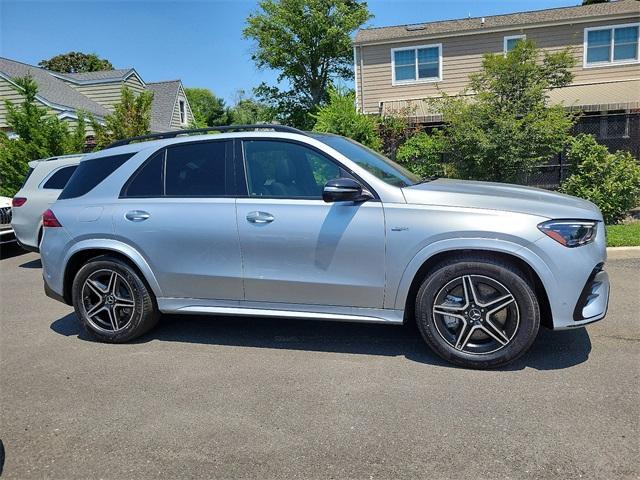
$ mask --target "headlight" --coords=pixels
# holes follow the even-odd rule
[[[552,220],[538,224],[538,228],[546,235],[563,245],[570,248],[584,245],[590,243],[596,236],[598,222],[594,221],[572,220]]]

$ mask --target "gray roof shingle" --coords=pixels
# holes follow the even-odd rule
[[[56,73],[56,75],[67,78],[72,81],[86,82],[103,81],[120,81],[125,79],[135,69],[131,68],[119,69],[77,73]]]
[[[38,83],[38,95],[47,102],[59,107],[70,110],[83,110],[99,117],[103,117],[109,113],[105,108],[74,89],[63,81],[56,77],[46,70],[9,59],[0,57],[0,73],[12,79],[23,77],[29,75]]]
[[[146,89],[154,92],[151,110],[151,130],[155,132],[171,131],[171,120],[175,105],[176,98],[181,84],[181,80],[173,80],[171,81],[166,81],[147,83]]]
[[[481,22],[481,17],[430,22],[418,24],[368,28],[359,30],[355,37],[354,44],[361,44],[418,38],[429,35],[444,35],[459,32],[469,32],[493,29],[514,27],[581,18],[623,14],[640,15],[640,2],[636,0],[618,0],[607,3],[524,12],[484,17],[484,26]]]

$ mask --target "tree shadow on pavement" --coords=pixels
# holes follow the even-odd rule
[[[409,360],[426,364],[456,368],[443,360],[429,350],[422,340],[416,326],[410,325],[401,327],[388,325],[253,317],[192,316],[165,315],[155,330],[132,342],[140,344],[152,341],[176,342],[259,348],[284,349],[384,356],[404,356]],[[525,356],[508,366],[504,370],[519,370],[528,367],[540,370],[553,370],[571,367],[587,360],[591,349],[589,335],[585,329],[557,332],[542,329],[531,349]],[[82,340],[90,340],[72,313],[52,323],[50,328],[57,333],[66,336],[76,336]]]

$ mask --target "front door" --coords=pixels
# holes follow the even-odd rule
[[[322,188],[329,179],[350,175],[335,162],[322,153],[302,144],[281,140],[245,140],[242,148],[249,196],[237,200],[237,220],[242,254],[245,299],[249,301],[382,308],[385,277],[385,236],[382,204],[378,201],[325,203],[322,199]]]
[[[174,145],[157,152],[136,172],[124,188],[114,213],[115,232],[130,243],[144,256],[157,278],[164,297],[238,300],[243,298],[240,252],[237,235],[232,160],[233,162],[232,141],[207,141]]]

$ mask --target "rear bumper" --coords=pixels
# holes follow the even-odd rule
[[[44,287],[44,289],[46,296],[53,299],[66,304],[67,303],[63,296],[63,295],[60,294],[56,292],[47,284],[46,280],[43,279]]]

